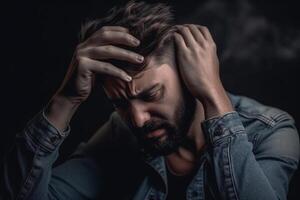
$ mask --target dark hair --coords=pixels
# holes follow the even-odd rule
[[[170,38],[169,36],[173,29],[174,21],[173,14],[170,6],[162,3],[154,3],[152,4],[141,1],[141,2],[134,1],[130,1],[123,6],[119,7],[115,7],[110,10],[106,17],[99,19],[95,19],[87,22],[83,24],[81,29],[80,36],[80,42],[84,41],[103,26],[122,26],[128,28],[130,33],[131,34],[141,41],[140,45],[136,48],[125,47],[128,49],[130,49],[146,57],[155,51],[158,55]],[[116,65],[124,64],[124,62],[117,62]],[[142,70],[140,66],[138,71]],[[132,69],[137,67],[135,65]],[[132,66],[132,64],[126,63],[128,64]]]

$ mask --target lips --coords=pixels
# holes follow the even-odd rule
[[[163,136],[165,133],[165,129],[164,129],[160,128],[162,129],[157,129],[151,132],[146,136],[149,138],[154,138]]]

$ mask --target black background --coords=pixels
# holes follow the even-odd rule
[[[295,118],[298,129],[300,121],[299,99],[299,65],[300,35],[299,8],[296,1],[287,0],[283,1],[261,1],[257,0],[223,1],[213,0],[199,1],[185,0],[183,1],[163,1],[173,6],[176,17],[177,23],[196,23],[208,26],[216,40],[221,66],[221,76],[226,89],[232,93],[249,96],[263,103],[280,108],[287,111]],[[1,157],[11,144],[16,133],[20,131],[31,118],[45,106],[60,84],[63,78],[78,40],[78,32],[82,23],[85,19],[97,16],[102,17],[110,7],[127,1],[115,0],[88,0],[84,1],[53,1],[49,2],[17,1],[12,1],[8,4],[2,5],[1,30],[1,108]],[[72,132],[62,146],[58,163],[63,161],[76,147],[80,141],[88,139],[93,133],[107,118],[112,108],[100,89],[96,89],[87,102],[82,105],[71,122]],[[298,189],[300,182],[299,169],[292,180],[288,199],[298,199]]]

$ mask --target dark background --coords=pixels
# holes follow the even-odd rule
[[[196,23],[208,26],[216,40],[221,66],[221,76],[226,89],[233,93],[249,96],[263,103],[280,108],[287,111],[295,118],[297,127],[299,128],[300,118],[298,87],[300,82],[299,72],[300,28],[299,7],[295,1],[288,0],[282,1],[267,1],[251,0],[229,1],[213,0],[199,1],[186,0],[182,1],[160,1],[173,5],[177,23]],[[60,84],[63,78],[78,40],[78,33],[82,22],[88,18],[104,16],[108,9],[116,4],[127,2],[119,0],[87,0],[85,1],[70,2],[54,1],[49,2],[17,1],[12,1],[8,4],[2,5],[1,30],[1,105],[1,144],[0,152],[1,158],[11,144],[16,133],[20,131],[31,118],[45,106]],[[61,148],[59,162],[63,161],[76,147],[80,141],[88,139],[93,133],[107,118],[112,108],[100,89],[95,89],[88,102],[82,105],[71,123],[72,131]],[[299,192],[300,176],[299,169],[292,180],[288,199],[299,199]]]

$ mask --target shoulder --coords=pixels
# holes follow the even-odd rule
[[[258,120],[266,126],[271,127],[272,127],[283,121],[289,121],[294,124],[294,120],[292,116],[285,111],[282,110],[274,107],[265,105],[251,98],[244,96],[229,94],[229,96],[233,105],[235,109],[243,119],[247,122],[254,120]]]
[[[130,129],[124,122],[118,114],[117,112],[113,112],[111,115],[110,119],[111,123],[112,131],[114,135],[114,140],[117,144],[119,147],[120,145],[125,147],[127,146],[131,147],[136,148],[137,144],[137,142],[136,137],[135,137],[133,132]]]
[[[263,152],[264,155],[277,155],[283,157],[289,158],[298,162],[299,158],[299,137],[298,132],[296,128],[294,118],[288,113],[280,109],[270,106],[265,105],[253,99],[248,97],[229,94],[229,96],[235,109],[239,114],[239,115],[248,135],[248,140],[253,143],[253,149],[254,153],[258,154]]]
[[[109,117],[107,121],[98,128],[90,139],[86,142],[81,143],[78,147],[75,154],[91,155],[98,157],[103,157],[102,153],[103,154],[112,155],[121,155],[126,153],[130,153],[137,152],[137,144],[136,139],[133,134],[127,126],[116,112],[112,112]]]

